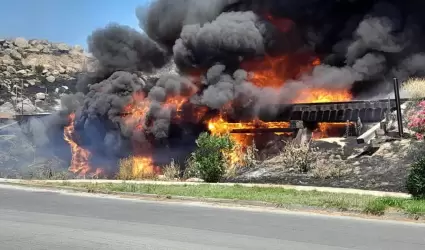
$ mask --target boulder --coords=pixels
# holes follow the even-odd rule
[[[66,69],[62,68],[64,67],[59,66],[58,68],[58,72],[61,74],[65,74],[66,73]]]
[[[16,72],[16,73],[21,76],[26,76],[27,75],[27,71],[23,69]]]
[[[14,60],[9,56],[11,55],[5,55],[1,57],[0,60],[1,64],[6,65],[12,65],[14,64]]]
[[[22,101],[17,103],[15,110],[20,113],[28,114],[33,113],[36,111],[36,108],[31,101],[32,100],[26,99],[25,99]]]
[[[17,51],[15,50],[11,50],[9,55],[10,55],[11,58],[17,60],[21,60],[23,58],[21,54]]]
[[[50,76],[46,77],[46,80],[50,83],[54,83],[56,80],[57,79],[53,76]]]
[[[30,67],[32,68],[38,65],[38,61],[37,58],[33,58],[29,59],[26,59],[22,60],[22,65],[25,67]]]
[[[38,40],[34,39],[32,40],[30,40],[29,44],[30,42],[30,45],[34,46],[38,44],[40,42]]]
[[[31,79],[27,80],[27,83],[31,86],[32,86],[36,85],[37,81],[34,79]]]
[[[45,100],[46,98],[46,94],[44,93],[38,92],[40,93],[36,93],[35,98],[38,100]]]
[[[66,44],[62,43],[58,43],[60,44],[56,44],[56,49],[61,52],[65,53],[70,51],[71,48]]]
[[[36,48],[39,52],[44,50],[45,48],[46,47],[42,44],[38,44],[35,46],[35,50]]]
[[[29,43],[28,42],[25,38],[19,37],[15,39],[13,43],[13,44],[19,48],[27,48],[29,47]]]
[[[6,71],[12,74],[15,74],[16,73],[16,69],[15,68],[11,66],[7,66]]]
[[[4,104],[0,106],[0,113],[3,113],[14,114],[15,112],[14,108],[12,103],[8,102],[4,103]]]
[[[40,52],[40,49],[39,49],[35,47],[31,47],[31,48],[26,49],[26,51],[32,53],[36,53]]]

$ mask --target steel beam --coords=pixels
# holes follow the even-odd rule
[[[269,107],[279,110],[278,115],[273,117],[266,115],[260,115],[260,119],[264,121],[282,121],[301,120],[305,122],[318,122],[325,123],[323,122],[336,123],[355,122],[360,118],[363,123],[372,123],[379,122],[384,119],[387,111],[394,111],[397,107],[395,99],[390,100],[384,99],[386,100],[362,101],[338,102],[329,103],[305,104],[281,105],[278,107]],[[400,102],[402,103],[407,101],[407,99],[401,99]]]

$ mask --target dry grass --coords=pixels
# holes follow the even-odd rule
[[[252,145],[247,147],[246,151],[244,154],[244,158],[243,160],[245,164],[245,167],[252,167],[256,165],[257,163],[258,155],[258,150],[256,146],[255,141],[253,141]]]
[[[333,155],[327,158],[321,158],[319,154],[316,161],[312,164],[311,168],[311,172],[312,174],[315,178],[324,179],[339,177],[343,176],[343,170],[347,168],[347,164],[342,160],[340,156],[335,156]]]
[[[413,78],[411,79],[410,79],[403,84],[402,89],[408,93],[410,98],[417,100],[424,99],[425,97],[425,79],[421,78]]]
[[[343,176],[349,168],[340,155],[331,155],[325,151],[321,151],[317,148],[311,146],[311,142],[301,143],[297,143],[293,141],[287,141],[280,155],[266,161],[266,165],[275,168],[275,167],[285,170],[283,171],[296,172],[306,174],[311,174],[314,178],[325,179],[339,177]]]
[[[116,177],[117,179],[122,180],[131,180],[152,179],[156,179],[157,177],[155,174],[142,171],[135,171],[134,166],[134,161],[132,156],[119,160],[119,171]]]
[[[190,156],[186,161],[185,168],[183,174],[183,179],[198,178],[200,177],[199,171],[196,168],[196,164],[195,160],[193,156]]]
[[[134,179],[133,173],[132,168],[133,170],[133,160],[129,157],[127,158],[121,159],[119,162],[119,172],[117,175],[117,179],[125,180],[129,180]]]
[[[163,169],[163,174],[166,180],[178,180],[180,176],[180,167],[173,159],[170,164],[166,165]]]
[[[281,154],[279,155],[279,159],[284,168],[292,168],[296,169],[299,173],[306,173],[310,171],[314,162],[316,161],[315,154],[318,150],[316,148],[312,148],[310,142],[302,143],[297,143],[293,141],[288,141],[284,147]]]

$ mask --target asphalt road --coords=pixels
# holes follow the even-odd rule
[[[114,249],[180,249],[185,250],[194,249],[198,250],[217,249],[248,249],[329,250],[356,249],[369,250],[390,249],[403,250],[425,249],[425,225],[389,222],[312,215],[297,213],[283,213],[234,209],[188,204],[126,200],[85,195],[80,196],[48,191],[29,191],[0,185],[0,249],[10,250],[35,249]]]

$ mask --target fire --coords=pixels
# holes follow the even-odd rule
[[[287,81],[293,79],[299,79],[304,74],[308,74],[317,66],[321,64],[320,59],[307,53],[302,54],[291,54],[274,57],[268,56],[258,61],[247,61],[242,63],[242,68],[252,73],[249,80],[258,87],[279,89],[284,86]],[[258,120],[248,122],[232,123],[228,123],[221,116],[211,119],[208,123],[208,128],[212,135],[218,135],[229,134],[242,151],[252,144],[254,137],[254,129],[257,132],[263,129],[283,129],[291,127],[288,122],[265,122]],[[333,89],[315,88],[306,88],[297,93],[293,103],[319,103],[348,101],[352,99],[352,95],[348,89],[337,90]],[[318,139],[329,136],[329,134],[334,128],[339,129],[346,124],[330,124],[324,123],[318,124],[318,128],[313,135],[313,139]],[[267,16],[270,21],[284,31],[289,31],[292,26],[291,20],[275,19],[271,16]],[[236,150],[227,156],[234,163],[241,163],[243,160],[243,152]],[[275,134],[281,135],[287,132],[275,132]]]
[[[124,114],[123,119],[125,124],[130,127],[134,127],[134,132],[138,132],[143,133],[147,125],[149,108],[151,103],[149,99],[145,95],[143,92],[137,92],[133,94],[130,102],[124,109]],[[151,151],[146,148],[147,145],[141,145],[141,143],[135,140],[132,140],[133,150],[135,154],[131,159],[132,162],[131,167],[131,172],[133,177],[140,177],[154,174],[154,168],[153,159],[149,156],[144,156]]]
[[[241,67],[251,73],[249,80],[258,87],[279,89],[290,79],[299,79],[304,74],[311,72],[315,66],[320,65],[320,59],[307,53],[301,54],[291,54],[275,57],[267,56],[260,61],[242,62]],[[231,123],[226,122],[220,114],[219,116],[208,121],[208,128],[212,135],[222,135],[229,134],[237,145],[232,152],[226,152],[226,156],[232,165],[243,165],[244,154],[255,138],[255,134],[261,134],[263,130],[272,130],[272,134],[283,135],[290,133],[288,130],[291,125],[287,122],[265,122],[257,119],[252,121]],[[133,94],[129,103],[123,110],[123,120],[125,125],[134,128],[134,133],[144,133],[153,124],[149,112],[152,102],[142,91]],[[131,172],[134,177],[152,176],[160,172],[154,164],[152,148],[149,142],[141,142],[132,140],[134,155],[131,159]],[[349,90],[337,90],[318,88],[312,89],[304,89],[297,93],[294,103],[313,103],[347,101],[353,99]],[[84,175],[90,172],[89,160],[90,152],[78,146],[74,139],[74,126],[75,114],[71,114],[70,119],[70,125],[65,128],[64,136],[66,141],[71,145],[72,157],[70,171]],[[200,122],[208,111],[207,107],[196,107],[190,112],[183,112],[184,105],[188,103],[191,95],[195,94],[196,90],[185,96],[168,96],[161,104],[161,108],[173,111],[173,121],[188,120],[185,113],[189,113],[190,119]],[[320,138],[328,136],[327,132],[330,128],[341,125],[329,124],[320,124],[313,138]],[[289,30],[292,24],[287,20],[270,20],[274,23],[279,24],[280,29]],[[95,174],[99,174],[103,172],[98,169]]]
[[[236,133],[238,130],[242,131],[246,131],[258,129],[266,129],[289,128],[290,124],[287,122],[264,122],[260,120],[255,120],[248,122],[231,123],[227,122],[220,116],[208,121],[208,128],[212,135],[223,135],[228,134],[237,146],[232,152],[227,152],[225,156],[227,158],[230,160],[230,164],[235,165],[243,165],[244,161],[244,152],[247,148],[253,142],[254,136],[254,131],[250,132]],[[280,132],[275,134],[281,134]]]
[[[124,113],[123,120],[126,125],[134,128],[134,132],[143,133],[150,125],[149,112],[151,101],[142,92],[133,94],[131,101],[124,109]],[[160,173],[160,169],[155,166],[152,156],[152,149],[147,142],[144,143],[134,140],[132,141],[133,147],[132,167],[131,171],[133,176],[139,178],[145,176],[152,176]],[[175,111],[176,113],[174,118],[179,119],[184,104],[188,102],[188,98],[184,96],[171,96],[166,99],[164,103],[162,103],[161,108]]]
[[[89,165],[90,151],[86,150],[81,147],[74,141],[75,135],[75,130],[74,126],[75,118],[75,113],[72,113],[69,117],[69,125],[64,128],[64,140],[69,143],[71,149],[72,157],[70,166],[69,171],[77,174],[80,176],[84,176],[89,173],[91,169]],[[101,174],[101,169],[97,170],[96,169],[96,173]]]
[[[316,103],[335,102],[339,102],[348,101],[352,99],[352,94],[347,90],[338,90],[316,89],[305,89],[300,92],[299,95],[294,102],[297,103]]]
[[[336,131],[334,130],[339,131],[347,126],[347,124],[345,123],[320,123],[319,122],[318,127],[312,134],[312,139],[315,140],[331,137],[330,136]]]
[[[132,125],[133,124],[138,124],[135,126],[139,129],[143,129],[143,125],[145,124],[148,111],[149,111],[150,101],[146,98],[145,97],[144,93],[138,92],[137,92],[133,94],[131,101],[124,109],[124,123],[128,126]]]
[[[133,162],[132,165],[132,172],[133,176],[139,176],[137,177],[146,176],[151,176],[155,174],[153,160],[151,157],[135,156],[131,158]]]
[[[291,54],[272,57],[267,55],[260,60],[246,61],[242,63],[241,67],[251,73],[250,81],[255,85],[259,87],[264,87],[279,88],[283,86],[287,80],[296,79],[302,76],[302,74],[311,71],[316,66],[320,64],[320,59],[307,53],[301,54]]]
[[[187,98],[182,96],[177,96],[168,98],[167,99],[165,103],[164,106],[168,108],[174,109],[178,112],[180,112],[182,111],[182,107],[186,102],[187,104]]]
[[[211,119],[208,123],[208,127],[211,133],[217,135],[230,133],[233,131],[240,129],[248,129],[269,128],[289,128],[289,123],[287,122],[264,122],[260,120],[257,119],[249,122],[231,123],[225,122],[223,118],[222,117],[218,117],[218,118]]]
[[[299,79],[304,74],[308,74],[317,66],[321,64],[320,58],[307,53],[303,53],[301,54],[296,54],[284,55],[275,57],[267,56],[262,60],[258,61],[250,61],[242,63],[242,68],[251,72],[251,76],[249,80],[255,85],[259,87],[279,88],[283,87],[288,80]],[[348,89],[334,89],[312,88],[306,88],[297,93],[297,98],[292,102],[297,103],[314,103],[331,102],[348,101],[352,99],[352,95]]]

